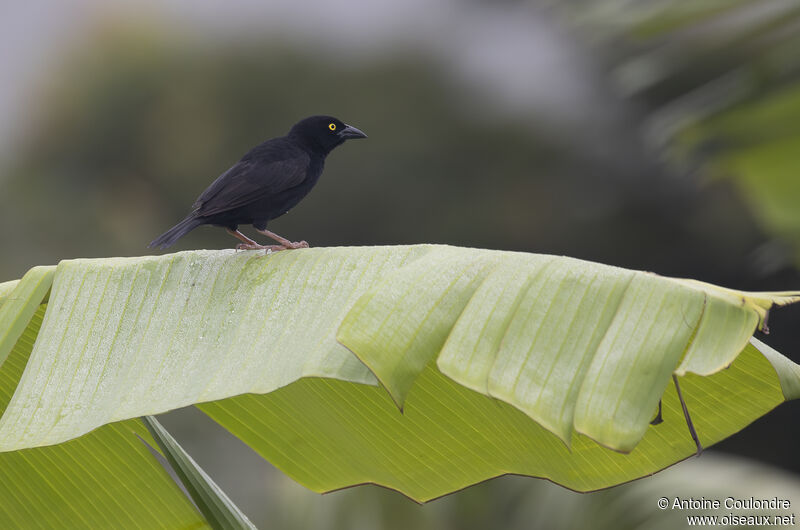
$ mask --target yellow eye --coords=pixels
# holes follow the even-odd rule
[[[331,131],[335,131],[336,129],[336,124],[334,123],[330,123],[328,126],[328,127]]]

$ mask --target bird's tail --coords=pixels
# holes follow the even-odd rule
[[[148,244],[148,248],[156,247],[161,248],[166,248],[174,244],[177,240],[190,231],[203,223],[204,222],[193,213]]]

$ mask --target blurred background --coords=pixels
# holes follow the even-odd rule
[[[438,243],[565,255],[750,290],[800,289],[800,163],[800,5],[794,0],[624,0],[518,1],[454,0],[259,2],[38,0],[0,3],[0,281],[18,278],[34,264],[53,264],[64,258],[143,255],[148,242],[182,218],[201,191],[254,144],[286,132],[297,119],[316,113],[332,114],[364,130],[370,139],[346,144],[329,157],[324,176],[307,199],[269,227],[290,239],[321,246]],[[193,408],[167,414],[164,423],[257,525],[281,528],[392,528],[575,527],[577,512],[613,528],[675,526],[654,505],[667,486],[712,498],[735,480],[745,480],[744,495],[759,495],[767,484],[800,505],[797,444],[800,404],[793,401],[694,460],[628,486],[581,496],[540,480],[502,477],[420,507],[400,495],[370,485],[322,496],[303,490]],[[765,342],[800,362],[800,308],[774,310]],[[237,242],[221,229],[200,227],[170,250],[231,247]]]

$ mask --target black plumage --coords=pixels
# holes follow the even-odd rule
[[[268,222],[286,213],[303,199],[317,182],[323,170],[325,158],[335,148],[349,139],[367,137],[363,132],[330,116],[313,116],[296,123],[286,136],[271,139],[253,148],[234,165],[214,181],[198,198],[186,218],[150,243],[149,247],[167,248],[195,227],[207,224],[223,227],[242,242],[236,248],[278,250],[307,247],[306,241],[292,242],[266,229]],[[251,223],[256,230],[276,241],[279,245],[260,245],[240,232],[237,226]]]

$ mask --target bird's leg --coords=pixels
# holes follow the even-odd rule
[[[246,250],[263,249],[267,247],[261,245],[246,236],[238,230],[233,230],[229,228],[226,228],[226,231],[238,239],[242,241],[242,243],[237,245],[237,250]]]
[[[264,229],[255,229],[260,233],[270,238],[279,243],[279,245],[274,245],[271,247],[278,247],[271,250],[295,249],[300,248],[308,248],[309,246],[306,241],[292,242],[268,230]]]

